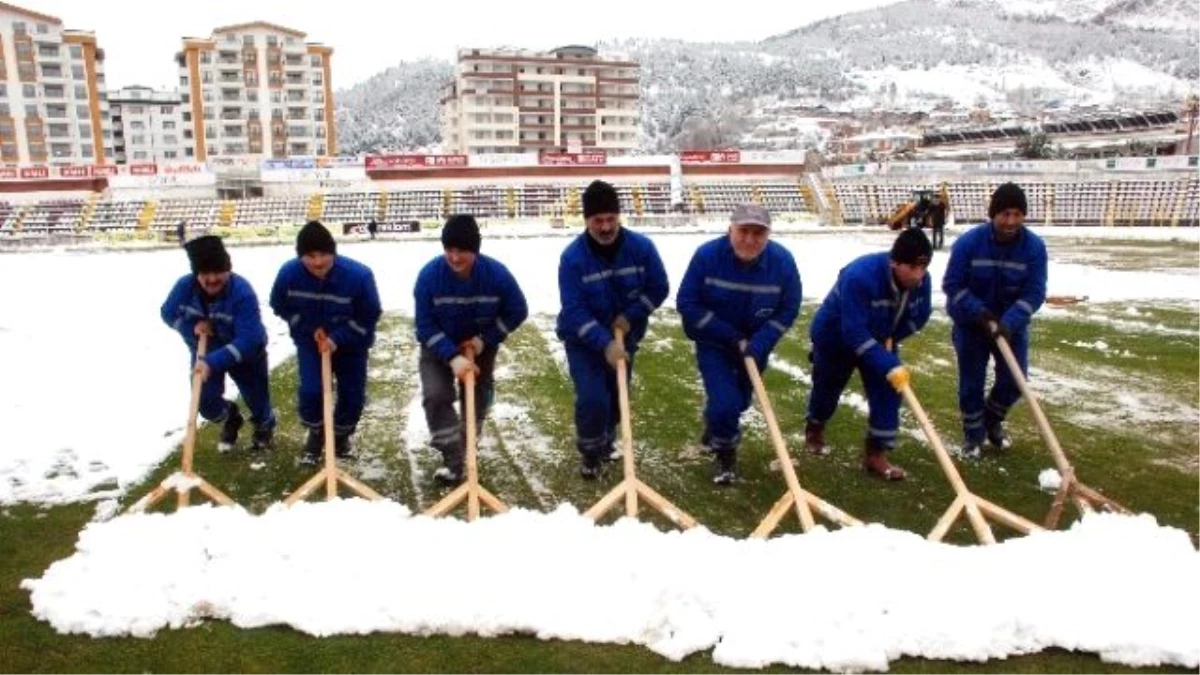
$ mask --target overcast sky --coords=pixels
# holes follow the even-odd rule
[[[106,72],[109,89],[137,84],[158,87],[174,87],[179,75],[172,56],[180,49],[182,36],[208,37],[214,27],[257,20],[268,21],[307,33],[307,40],[333,47],[333,87],[345,88],[399,62],[428,56],[451,60],[459,47],[513,46],[531,49],[547,49],[564,44],[594,44],[600,40],[633,37],[662,37],[701,41],[759,40],[832,15],[889,4],[897,0],[840,0],[836,2],[761,0],[739,0],[710,3],[714,11],[700,9],[696,0],[593,0],[585,3],[566,0],[449,1],[325,0],[204,0],[186,3],[167,0],[15,0],[18,6],[59,17],[67,28],[93,30],[106,54]]]

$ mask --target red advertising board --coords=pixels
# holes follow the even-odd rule
[[[95,166],[91,167],[92,175],[97,177],[104,176],[113,176],[118,175],[119,171],[118,166],[114,165],[103,165],[101,166]]]
[[[157,165],[153,164],[134,164],[129,166],[129,175],[138,175],[142,176],[149,175],[156,175],[158,171]]]
[[[740,163],[740,151],[735,150],[717,151],[709,151],[685,151],[680,154],[680,160],[682,164],[735,164]]]
[[[43,179],[49,177],[49,167],[25,167],[20,169],[20,178],[25,179]]]
[[[446,167],[468,167],[468,155],[436,155],[408,154],[401,155],[366,156],[365,161],[365,168],[369,170],[435,168]]]
[[[86,178],[90,176],[89,167],[85,166],[64,166],[59,168],[59,175],[64,178]]]
[[[18,169],[14,167],[5,167],[0,169],[0,180],[4,180],[17,179],[19,175]]]
[[[607,161],[606,151],[600,150],[577,153],[556,153],[544,152],[539,154],[538,160],[540,165],[559,166],[588,166],[605,165]]]

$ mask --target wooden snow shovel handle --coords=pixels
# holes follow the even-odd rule
[[[622,458],[624,479],[628,481],[635,479],[635,465],[633,451],[631,415],[628,386],[628,367],[626,359],[622,359],[617,362],[616,371],[618,390],[618,397],[622,443]],[[636,516],[638,509],[637,494],[635,490],[625,490],[626,512],[628,516]],[[625,331],[620,328],[613,328],[614,339],[624,347]]]
[[[195,442],[197,431],[197,417],[199,410],[201,390],[203,385],[203,379],[201,375],[193,370],[191,393],[182,457],[181,468],[184,475],[191,475],[193,470],[193,458]],[[205,358],[207,351],[208,334],[202,332],[199,337],[194,366]]]
[[[753,357],[745,355],[744,364],[768,425],[769,434],[776,452],[780,467],[792,497],[803,531],[807,532],[813,528],[815,523],[810,509],[799,484],[799,480],[791,463],[791,458],[788,452],[762,379]]]
[[[1002,335],[996,335],[995,340],[998,349],[1006,363],[1023,397],[1028,401],[1034,417],[1043,438],[1050,450],[1059,471],[1065,481],[1074,479],[1074,470],[1061,447],[1037,399],[1029,389],[1027,381],[1007,340]]]
[[[331,353],[326,347],[328,336],[323,328],[318,328],[314,335],[321,358],[322,395],[324,436],[324,461],[326,477],[326,485],[327,499],[332,501],[337,495],[337,472],[333,469],[336,465],[335,446],[335,436],[333,412],[332,375]]]
[[[473,346],[468,344],[462,347],[463,355],[470,362],[472,366],[461,379],[464,392],[465,442],[465,464],[467,485],[474,487],[478,485],[477,442],[475,385],[476,381],[475,370],[475,360],[476,356]],[[468,520],[472,521],[478,518],[480,514],[479,490],[470,488],[467,495]]]

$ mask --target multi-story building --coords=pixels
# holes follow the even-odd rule
[[[64,30],[61,19],[0,2],[0,164],[104,164],[114,153],[105,92],[104,55],[91,31]]]
[[[329,156],[337,154],[334,120],[330,61],[333,49],[319,44],[305,42],[306,33],[262,21],[216,28],[208,39],[183,38],[183,50],[175,56],[180,69],[184,158],[201,162],[213,157],[254,155],[277,158],[296,156]]]
[[[590,47],[568,46],[546,52],[508,51],[465,49],[459,51],[454,80],[444,89],[441,101],[444,144],[449,152],[477,154],[550,151],[571,152],[602,150],[619,155],[639,147],[640,127],[639,64],[628,59],[603,56]]]
[[[109,101],[114,143],[115,159],[118,164],[185,161],[183,137],[183,110],[180,94],[174,91],[157,91],[149,87],[133,86],[109,93]]]

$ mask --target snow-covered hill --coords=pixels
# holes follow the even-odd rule
[[[1200,83],[1197,27],[1200,11],[1193,0],[911,0],[831,18],[756,42],[698,43],[660,39],[601,42],[598,47],[627,54],[642,63],[644,151],[738,145],[778,128],[789,129],[784,146],[820,146],[822,135],[796,119],[775,112],[803,103],[823,103],[832,108],[928,111],[938,105],[986,106],[1030,112],[1048,105],[1109,105],[1138,108],[1177,104]],[[450,62],[429,60],[395,67],[338,95],[340,145],[345,152],[426,147],[438,139],[438,89],[451,75]]]

